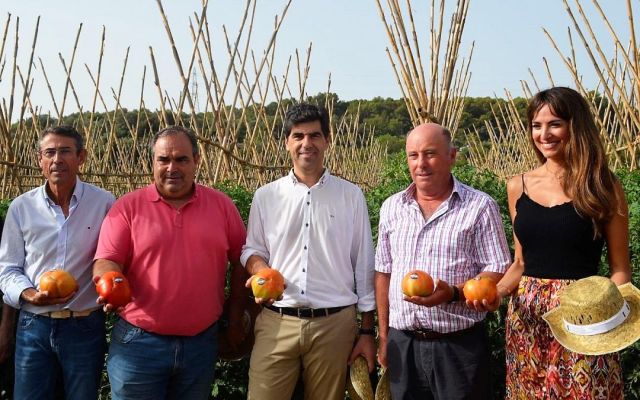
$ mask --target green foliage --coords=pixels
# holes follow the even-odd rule
[[[5,219],[6,215],[10,202],[10,200],[0,200],[0,218]]]
[[[246,226],[248,219],[251,203],[253,196],[253,192],[250,191],[234,182],[223,182],[216,185],[216,189],[220,190],[226,194],[231,198],[238,209],[241,216]]]
[[[405,141],[404,137],[395,136],[388,134],[384,134],[375,138],[382,146],[387,148],[387,154],[404,153],[405,145]]]

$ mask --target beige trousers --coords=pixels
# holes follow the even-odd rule
[[[356,334],[356,324],[355,307],[351,306],[329,316],[306,319],[283,315],[265,308],[257,318],[255,325],[255,342],[250,361],[248,400],[287,400],[291,398],[302,367],[305,400],[344,400],[348,357],[353,347]]]

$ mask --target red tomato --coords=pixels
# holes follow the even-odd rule
[[[110,304],[117,308],[124,306],[131,301],[131,290],[127,279],[122,273],[115,271],[110,271],[103,274],[96,285],[96,290],[99,296],[105,299],[106,303]]]
[[[265,268],[256,273],[254,277],[251,281],[251,285],[253,293],[256,298],[271,299],[278,299],[284,291],[284,278],[277,270],[270,268]]]
[[[425,297],[431,295],[434,290],[434,282],[430,275],[421,270],[413,270],[405,275],[402,282],[402,290],[405,295],[409,297],[416,296]]]
[[[463,287],[463,291],[465,298],[472,301],[475,300],[481,301],[485,298],[488,303],[493,303],[497,295],[497,286],[493,279],[484,276],[482,277],[476,277],[467,281]]]

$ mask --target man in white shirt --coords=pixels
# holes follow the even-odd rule
[[[97,295],[92,280],[92,264],[101,225],[105,215],[115,200],[112,194],[95,186],[82,182],[77,175],[87,155],[82,137],[73,127],[61,126],[46,129],[41,136],[38,160],[46,181],[44,185],[23,194],[12,201],[7,214],[0,246],[0,290],[4,293],[3,302],[20,311],[16,339],[14,400],[50,398],[55,391],[56,381],[63,381],[66,399],[97,399],[106,345],[105,336],[104,314],[96,302]],[[78,285],[78,290],[64,298],[57,298],[39,287],[40,276],[52,269],[60,269],[72,274]]]
[[[255,344],[251,356],[249,376],[249,399],[290,399],[302,367],[305,399],[344,399],[347,366],[359,355],[364,356],[372,372],[375,364],[375,344],[373,335],[374,285],[374,253],[367,207],[362,191],[355,185],[330,174],[323,164],[325,152],[329,145],[329,123],[326,111],[314,105],[302,103],[290,107],[285,118],[286,147],[292,158],[293,168],[288,175],[258,189],[254,197],[249,218],[247,242],[242,251],[241,262],[252,276],[265,267],[277,269],[285,277],[286,289],[282,298],[275,302],[256,298],[264,307],[255,324]],[[356,307],[362,316],[357,342]]]

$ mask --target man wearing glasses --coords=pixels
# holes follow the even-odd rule
[[[0,246],[0,289],[5,303],[20,310],[16,339],[15,368],[15,400],[49,398],[54,391],[57,380],[64,382],[65,399],[86,399],[97,398],[105,350],[104,314],[96,302],[96,294],[92,280],[92,264],[102,220],[115,200],[112,194],[95,186],[82,182],[78,177],[78,173],[87,156],[82,137],[74,128],[67,126],[46,128],[41,136],[38,157],[39,165],[46,180],[44,185],[23,194],[13,201],[8,210]],[[78,291],[58,299],[47,291],[40,290],[39,283],[41,275],[52,269],[60,269],[72,274],[78,285]]]

